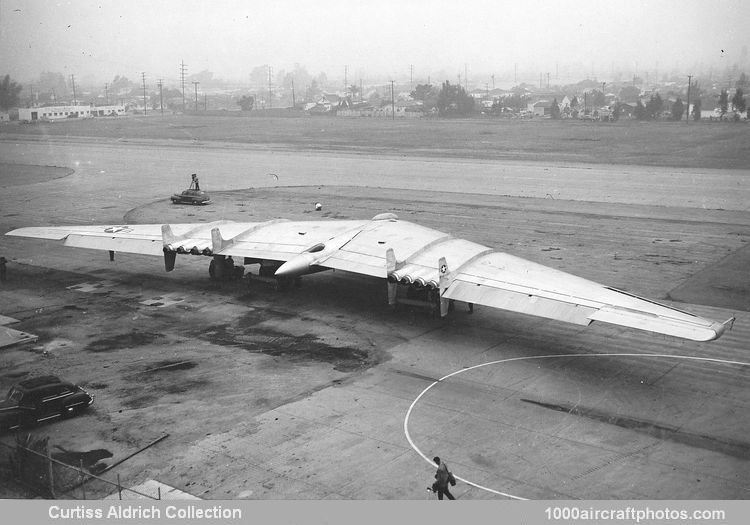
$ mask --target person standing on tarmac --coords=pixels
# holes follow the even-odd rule
[[[439,500],[443,500],[444,494],[450,500],[455,500],[455,497],[450,492],[449,485],[455,485],[455,479],[452,473],[449,471],[446,463],[442,462],[440,458],[436,456],[432,460],[437,466],[435,477],[436,481],[432,484],[432,491],[436,493]]]

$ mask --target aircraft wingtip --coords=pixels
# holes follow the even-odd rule
[[[727,330],[732,330],[734,322],[737,317],[733,316],[727,320],[723,322],[716,322],[711,325],[711,331],[712,329],[716,335],[708,340],[713,340],[717,339],[723,335]]]

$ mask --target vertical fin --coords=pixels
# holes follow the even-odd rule
[[[170,225],[165,224],[161,226],[163,247],[165,268],[168,273],[174,269],[176,260],[176,252],[167,248],[176,241],[176,237],[173,232]]]
[[[395,271],[397,265],[395,255],[393,248],[388,248],[386,251],[386,274],[388,293],[388,304],[392,306],[396,304],[397,288],[397,282],[391,277],[391,273]]]
[[[211,229],[212,248],[212,252],[215,254],[222,250],[231,243],[231,240],[225,240],[221,235],[219,228],[217,227]]]
[[[450,300],[442,296],[446,288],[450,285],[449,272],[445,257],[441,257],[438,262],[439,288],[440,314],[444,318],[448,312],[450,304]]]
[[[165,247],[169,245],[175,243],[176,237],[173,232],[170,225],[165,224],[161,226],[162,236],[162,240]]]

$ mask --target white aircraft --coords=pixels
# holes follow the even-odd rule
[[[67,246],[110,251],[110,258],[116,251],[163,256],[166,270],[172,271],[177,254],[212,256],[215,262],[224,262],[225,257],[244,258],[244,264],[260,263],[260,275],[274,276],[281,284],[308,273],[334,269],[387,279],[389,303],[414,302],[417,295],[445,316],[454,301],[476,304],[583,325],[598,321],[699,341],[708,341],[720,337],[735,318],[720,323],[495,250],[399,219],[393,214],[385,213],[368,220],[290,221],[278,220],[256,223],[221,221],[202,224],[27,227],[10,231],[5,235],[60,240]]]

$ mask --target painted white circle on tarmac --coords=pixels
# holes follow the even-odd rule
[[[686,360],[720,364],[741,365],[750,366],[748,362],[691,356],[662,354],[609,353],[603,354],[558,354],[520,357],[516,357],[488,362],[461,369],[442,377],[425,388],[414,400],[407,411],[404,421],[404,431],[406,438],[413,449],[426,461],[431,465],[435,466],[431,459],[422,452],[412,439],[408,427],[411,414],[418,402],[435,386],[454,376],[483,367],[511,362],[547,359],[579,357],[641,357]],[[528,500],[521,496],[511,494],[475,483],[456,475],[455,478],[470,486],[507,498],[517,500]]]

